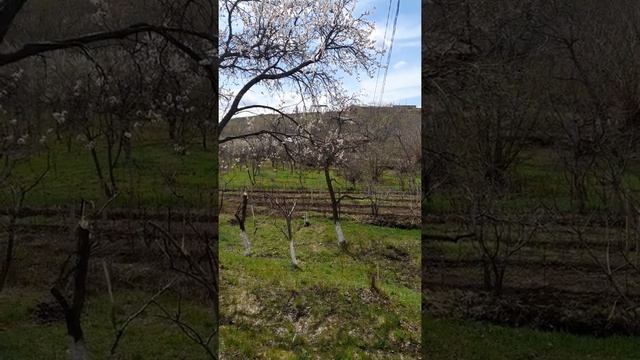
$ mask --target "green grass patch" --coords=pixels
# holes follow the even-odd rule
[[[260,168],[255,177],[255,184],[251,182],[251,178],[246,167],[236,166],[231,169],[221,173],[221,186],[234,189],[239,188],[269,189],[288,190],[307,190],[326,191],[327,187],[324,172],[321,170],[309,169],[301,169],[280,168],[280,169],[267,166]],[[387,170],[383,175],[377,185],[386,189],[395,191],[408,190],[408,186],[405,182],[404,190],[398,176],[395,172]],[[349,191],[361,191],[365,189],[366,185],[361,182],[356,182],[355,187],[341,175],[338,171],[332,170],[331,175],[335,182],[336,190]],[[415,178],[416,184],[420,187],[420,178]]]
[[[215,178],[217,174],[217,156],[213,151],[195,147],[191,148],[186,156],[176,153],[169,144],[151,139],[134,143],[131,159],[126,160],[123,153],[114,171],[119,195],[113,206],[125,206],[129,207],[186,204],[196,207],[206,207],[211,205]],[[76,142],[69,151],[64,144],[56,143],[51,145],[50,170],[40,184],[26,197],[25,206],[53,206],[78,201],[81,197],[99,202],[107,199],[100,184],[90,152]],[[29,183],[46,169],[47,157],[44,152],[20,163],[12,175],[16,182]],[[104,144],[98,144],[98,152],[104,177],[108,180],[106,151]]]
[[[51,303],[53,299],[48,293],[22,289],[10,289],[0,294],[0,359],[12,360],[68,359],[68,341],[64,320],[60,319],[49,323],[41,323],[34,312],[36,305],[43,301]],[[192,342],[173,323],[159,317],[161,311],[151,306],[146,313],[132,322],[118,346],[115,359],[206,359],[204,351]],[[82,323],[88,348],[94,359],[106,359],[114,339],[114,331],[110,320],[111,306],[108,296],[92,296],[87,299]],[[122,320],[142,306],[152,295],[137,291],[121,291],[116,294],[116,300],[119,310],[118,319]],[[190,303],[183,303],[182,312],[186,321],[205,335],[213,326],[209,309]],[[159,300],[173,310],[176,301],[167,295]]]
[[[525,328],[512,328],[488,324],[448,319],[436,319],[427,317],[424,324],[423,345],[425,359],[440,360],[456,359],[475,360],[508,360],[517,359],[556,360],[580,360],[584,359],[613,360],[631,360],[640,358],[640,342],[637,338],[616,336],[604,338],[597,338],[586,336],[579,336],[558,332],[546,332],[533,330]]]
[[[221,216],[220,245],[223,287],[223,315],[233,319],[234,326],[223,326],[221,330],[223,353],[234,358],[245,358],[260,354],[273,358],[293,359],[316,358],[374,358],[382,354],[388,358],[414,356],[419,353],[420,311],[419,270],[420,266],[419,230],[404,230],[372,226],[345,221],[342,225],[352,256],[339,249],[332,222],[322,217],[311,217],[311,227],[302,227],[295,235],[297,256],[302,270],[292,270],[288,255],[288,242],[278,229],[284,222],[270,217],[258,216],[258,232],[252,237],[253,253],[251,257],[244,257],[237,226],[229,224],[230,216]],[[376,271],[380,273],[379,286],[387,298],[378,297],[370,291],[370,274]],[[389,245],[408,255],[405,261],[390,260],[384,255]],[[252,236],[254,227],[249,218],[247,231]]]

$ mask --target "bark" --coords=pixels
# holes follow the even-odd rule
[[[11,26],[13,21],[27,1],[28,0],[8,0],[0,4],[0,43],[2,43]]]
[[[248,257],[251,253],[251,244],[245,227],[246,217],[248,198],[248,194],[244,191],[242,198],[240,206],[236,212],[235,217],[239,223],[240,231],[240,237],[243,243],[245,250],[244,255]]]
[[[89,355],[88,350],[84,341],[85,340],[76,340],[72,337],[69,337],[69,342],[70,356],[71,360],[85,360],[89,359]]]
[[[11,216],[8,228],[8,238],[6,251],[5,255],[5,259],[0,275],[0,293],[4,289],[13,258],[15,239],[16,234],[15,233],[16,221],[17,215],[14,210],[14,212]]]
[[[207,132],[206,128],[205,130],[201,130],[201,144],[203,148],[204,151],[208,150]]]
[[[123,142],[124,136],[120,136],[118,140],[116,153],[114,154],[115,139],[114,141],[115,134],[112,132],[110,136],[107,137],[107,141],[108,171],[110,183],[110,187],[111,195],[108,197],[112,197],[118,190],[117,184],[114,171],[117,164],[120,158],[123,148]]]
[[[483,267],[483,280],[484,286],[486,290],[491,290],[492,288],[492,278],[489,259],[488,261],[485,255],[483,255],[483,259],[482,263]]]
[[[335,223],[335,230],[337,235],[338,243],[341,247],[342,246],[346,245],[346,241],[344,235],[339,221],[338,221],[336,222]]]
[[[87,220],[81,219],[77,233],[76,265],[74,273],[74,289],[71,304],[68,303],[65,297],[58,288],[58,284],[51,289],[51,292],[63,309],[67,328],[67,332],[70,338],[70,351],[72,360],[83,360],[88,359],[88,353],[86,347],[84,335],[81,324],[81,318],[86,296],[86,286],[89,264],[91,243],[90,240],[90,233]]]
[[[213,132],[210,145],[213,150],[213,161],[216,171],[215,176],[212,176],[212,187],[216,195],[212,197],[212,212],[213,210],[211,246],[212,252],[210,262],[212,262],[210,267],[212,284],[208,289],[212,303],[212,318],[215,328],[210,344],[212,354],[218,354],[219,344],[219,333],[218,329],[219,323],[219,298],[218,245],[218,231],[220,206],[218,194],[219,188],[219,180],[217,172],[219,163],[218,155],[219,143],[219,135],[222,129],[217,126],[217,119],[214,119]],[[211,71],[211,88],[215,90],[218,86],[217,71]],[[213,102],[217,103],[217,95]]]
[[[332,179],[330,173],[329,164],[325,164],[324,169],[325,178],[328,190],[330,196],[332,212],[332,219],[336,224],[339,220],[338,203],[333,186]]]
[[[577,209],[580,214],[586,214],[586,205],[588,200],[587,189],[585,182],[586,177],[584,173],[578,171],[581,170],[574,170],[572,176],[572,182],[571,186],[572,197],[576,205]],[[574,165],[574,169],[578,169],[578,165]]]
[[[335,228],[338,241],[338,245],[342,247],[346,245],[346,241],[339,222],[338,201],[335,194],[330,173],[329,164],[325,164],[324,169],[325,178],[330,196],[331,201],[332,215],[332,219],[335,225]]]
[[[243,245],[245,249],[244,256],[250,256],[251,254],[251,243],[248,235],[245,230],[241,230],[240,233],[240,238],[242,239]]]
[[[194,37],[209,40],[214,39],[210,35],[178,28],[173,28],[142,23],[120,29],[96,33],[87,34],[72,38],[26,44],[20,48],[12,52],[6,53],[0,53],[0,67],[31,57],[54,51],[80,47],[84,45],[113,40],[122,40],[137,34],[148,33],[153,33],[163,37],[170,42],[181,51],[195,61],[200,62],[204,58],[192,49],[176,40],[173,34],[182,34],[193,35]],[[18,8],[16,12],[12,14],[4,9],[0,9],[0,43],[2,42],[4,35],[1,31],[8,30],[14,17],[20,9]],[[205,68],[209,77],[215,76],[212,69]],[[26,0],[9,0],[13,3],[26,2]],[[8,23],[4,22],[5,13],[7,17]]]
[[[296,256],[293,239],[291,239],[290,242],[289,247],[291,260],[293,267],[298,268],[299,268],[298,262]]]
[[[102,170],[100,165],[100,161],[97,154],[97,153],[94,147],[92,150],[91,148],[91,154],[94,164],[96,171],[97,176],[103,189],[104,193],[106,197],[112,197],[113,195],[112,189],[111,189],[109,185],[106,181],[103,175]]]
[[[291,216],[290,216],[286,218],[287,226],[287,233],[289,240],[289,246],[290,254],[292,265],[295,268],[299,268],[299,265],[296,256],[293,237],[291,221],[292,221]]]

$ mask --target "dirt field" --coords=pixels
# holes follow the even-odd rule
[[[402,228],[419,228],[421,211],[417,195],[408,192],[394,191],[380,192],[380,194],[374,203],[361,192],[343,192],[338,195],[345,197],[340,203],[339,211],[343,215],[365,223],[369,223],[375,225],[390,226]],[[300,213],[309,212],[328,218],[331,214],[331,207],[328,192],[319,190],[276,190],[256,189],[250,191],[252,205],[263,210],[270,206],[268,198],[272,193],[289,200],[296,200],[296,207]],[[239,204],[242,189],[228,189],[223,192],[221,203],[223,212],[233,213]],[[372,206],[377,206],[377,216],[373,216]]]
[[[586,224],[587,218],[574,217],[570,220],[551,222],[544,227],[535,238],[508,260],[505,275],[503,296],[496,298],[492,296],[483,287],[483,270],[479,247],[472,238],[462,239],[457,242],[428,239],[424,247],[426,263],[423,281],[428,312],[436,316],[453,316],[514,326],[525,326],[547,330],[560,330],[578,334],[602,335],[623,334],[640,334],[640,325],[629,316],[638,310],[628,307],[623,296],[633,304],[638,304],[640,297],[640,283],[633,267],[637,260],[638,240],[615,236],[623,229],[611,226],[607,228],[597,221]],[[433,217],[428,227],[430,232],[447,233],[455,232],[460,226],[451,217]],[[607,274],[607,258],[612,276],[623,295],[614,290]],[[574,232],[577,223],[587,235],[580,241]],[[628,264],[622,253],[631,258]]]

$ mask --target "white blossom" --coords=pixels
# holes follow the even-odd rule
[[[24,73],[24,69],[20,68],[18,70],[11,75],[13,81],[18,81],[22,78]]]
[[[62,124],[66,122],[66,117],[68,112],[65,110],[61,112],[54,112],[52,115],[55,120],[58,124]]]

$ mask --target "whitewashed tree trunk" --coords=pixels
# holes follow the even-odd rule
[[[345,239],[344,234],[341,227],[340,222],[336,222],[335,225],[335,230],[337,235],[338,241],[338,245],[343,246],[346,244],[346,240]]]
[[[70,359],[73,360],[89,360],[89,354],[85,343],[83,339],[76,341],[73,337],[69,337],[69,341]]]
[[[293,239],[290,239],[289,250],[290,250],[290,254],[292,265],[296,268],[298,268],[299,267],[298,262],[296,256],[295,250],[294,243]]]
[[[248,256],[251,255],[251,243],[248,235],[245,230],[241,230],[240,233],[240,237],[243,243],[244,249],[245,249],[244,256]]]

